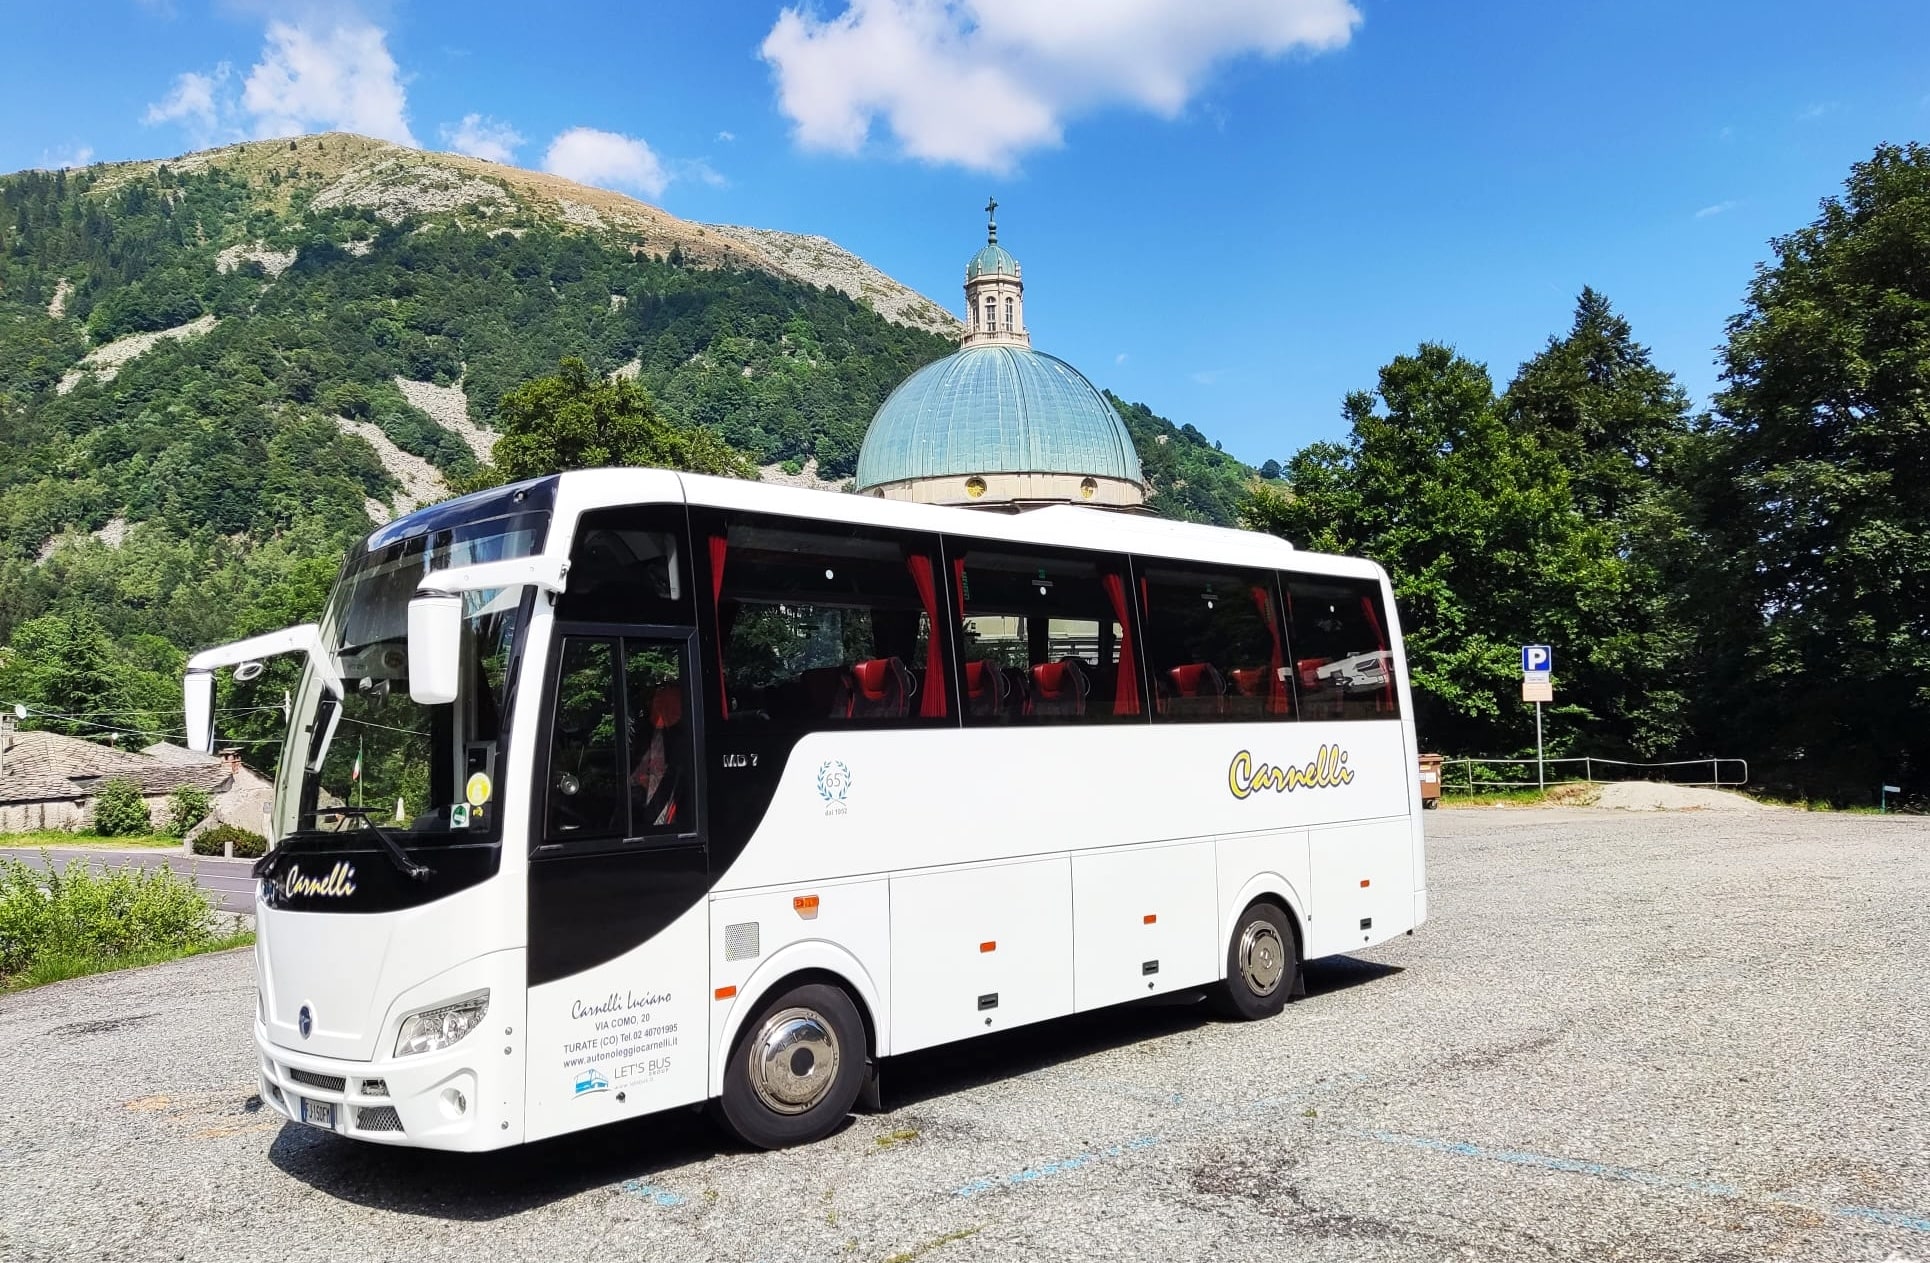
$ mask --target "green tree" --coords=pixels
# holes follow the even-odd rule
[[[1429,344],[1381,369],[1378,393],[1355,392],[1346,399],[1347,443],[1315,443],[1288,462],[1284,483],[1254,480],[1241,518],[1247,526],[1284,535],[1303,548],[1368,555],[1389,569],[1400,608],[1422,741],[1453,752],[1503,754],[1532,746],[1532,714],[1518,703],[1519,644],[1542,641],[1556,646],[1558,666],[1586,654],[1620,609],[1624,573],[1608,534],[1577,511],[1567,471],[1538,437],[1507,425],[1486,370],[1444,346]],[[1601,699],[1566,688],[1553,732],[1557,746],[1587,733],[1592,752],[1606,753],[1593,738]]]
[[[1575,506],[1587,520],[1606,530],[1621,561],[1620,611],[1597,623],[1602,639],[1565,663],[1564,683],[1596,706],[1596,750],[1624,749],[1648,758],[1686,752],[1691,706],[1683,684],[1697,652],[1687,609],[1686,506],[1681,484],[1693,428],[1687,394],[1634,338],[1630,324],[1596,290],[1583,288],[1570,330],[1521,367],[1501,403],[1509,427],[1534,435],[1568,470]]]
[[[494,468],[501,480],[511,481],[574,469],[613,466],[649,466],[744,478],[756,476],[751,463],[710,430],[700,426],[676,426],[662,419],[645,390],[627,378],[601,379],[578,357],[563,358],[557,374],[529,381],[503,395],[497,408],[502,432],[492,451]]]
[[[1708,724],[1752,744],[1759,773],[1803,791],[1868,800],[1881,780],[1930,790],[1930,149],[1915,144],[1883,147],[1852,169],[1842,195],[1825,200],[1814,222],[1772,243],[1776,260],[1758,271],[1723,353],[1723,383],[1697,484],[1697,514],[1710,564],[1701,587],[1705,633],[1719,644]]]

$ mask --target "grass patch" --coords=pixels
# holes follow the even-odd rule
[[[57,830],[43,830],[21,833],[0,833],[0,849],[140,848],[145,849],[179,849],[182,844],[179,838],[158,834],[147,834],[111,837]]]
[[[47,984],[100,973],[158,964],[199,955],[253,946],[257,935],[251,931],[241,931],[186,948],[154,948],[111,955],[73,955],[56,953],[41,956],[23,972],[0,981],[0,994],[24,990]]]
[[[240,944],[236,936],[217,934],[214,897],[167,868],[143,869],[132,864],[97,868],[85,860],[73,860],[63,869],[38,869],[15,859],[0,860],[0,989],[11,990],[107,970],[152,963]]]
[[[1574,782],[1552,785],[1546,790],[1527,788],[1481,789],[1470,795],[1464,791],[1444,793],[1440,801],[1444,809],[1499,806],[1589,806],[1598,799],[1605,783]]]

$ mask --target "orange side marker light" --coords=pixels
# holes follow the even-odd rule
[[[1157,918],[1156,914],[1148,914],[1143,917],[1143,924],[1148,925],[1156,924]]]
[[[794,909],[800,917],[807,920],[815,919],[818,913],[820,899],[816,894],[794,897],[793,903]]]
[[[1368,888],[1370,885],[1370,879],[1361,879],[1360,884],[1361,888]]]
[[[980,953],[990,953],[996,951],[996,941],[984,941],[979,946]]]
[[[737,988],[733,985],[716,988],[714,995],[716,1000],[723,1000],[731,998],[735,996],[737,992]]]

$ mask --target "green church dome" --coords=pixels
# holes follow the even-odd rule
[[[1084,376],[1064,361],[1022,345],[969,346],[914,373],[889,396],[874,416],[860,452],[855,479],[859,491],[911,479],[997,473],[1060,473],[1115,478],[1143,486],[1142,470],[1131,438],[1116,410]]]
[[[992,241],[977,252],[967,265],[966,278],[968,282],[983,275],[1019,277],[1019,264],[1015,257],[1003,247]]]

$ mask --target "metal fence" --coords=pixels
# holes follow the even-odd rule
[[[1583,756],[1541,760],[1547,770],[1546,784],[1599,783],[1621,781],[1655,781],[1692,786],[1738,787],[1749,783],[1748,761],[1729,757],[1649,763]],[[1537,760],[1533,758],[1450,759],[1443,762],[1442,790],[1472,794],[1487,790],[1538,788],[1543,782],[1533,775],[1520,780],[1504,779],[1476,772],[1477,767],[1521,769],[1523,773],[1536,771]]]

